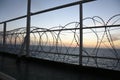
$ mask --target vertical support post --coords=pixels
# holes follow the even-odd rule
[[[80,3],[79,7],[80,11],[79,9],[80,13],[79,17],[80,19],[80,38],[79,51],[79,65],[82,66],[82,56],[83,44],[83,8],[82,3]]]
[[[4,22],[3,34],[3,46],[5,46],[6,42],[6,22]]]
[[[27,25],[26,30],[26,56],[29,56],[29,52],[30,44],[30,28],[31,24],[30,26],[31,22],[31,0],[28,0],[27,9],[27,23],[26,27]]]

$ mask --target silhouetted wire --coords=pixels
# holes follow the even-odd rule
[[[63,26],[59,25],[59,26],[52,27],[47,29],[48,28],[44,28],[34,27],[36,26],[31,27],[30,35],[32,38],[30,44],[30,52],[32,57],[32,54],[40,55],[42,59],[51,58],[55,61],[61,61],[63,62],[68,61],[66,62],[72,61],[71,59],[72,57],[77,58],[79,54],[79,51],[78,53],[74,53],[77,49],[78,51],[78,47],[80,47],[80,42],[79,38],[80,38],[79,34],[80,24],[79,22],[71,22]],[[86,54],[81,55],[85,58],[86,58],[86,65],[90,65],[89,64],[91,58],[94,60],[96,67],[102,67],[99,65],[101,65],[99,61],[99,51],[101,47],[102,43],[106,48],[108,48],[114,52],[111,53],[115,56],[116,60],[115,59],[116,63],[114,63],[111,65],[115,67],[113,68],[117,68],[119,66],[120,62],[119,54],[117,51],[117,49],[114,42],[111,31],[120,29],[120,28],[115,28],[111,29],[110,27],[107,27],[108,25],[114,18],[119,17],[120,17],[120,14],[119,14],[112,16],[105,24],[105,22],[102,18],[98,16],[88,17],[83,19],[83,21],[89,20],[92,21],[94,27],[97,27],[98,24],[102,25],[104,30],[98,32],[96,28],[88,28],[92,31],[90,32],[86,32],[83,34],[83,38],[85,33],[86,34],[93,33],[94,34],[96,39],[96,43],[93,49],[91,51],[93,52],[88,52],[86,48],[85,49],[83,45],[83,49],[82,51]],[[6,44],[7,46],[6,47],[8,51],[14,51],[19,52],[18,54],[19,56],[27,54],[25,53],[26,49],[26,28],[24,27],[20,28],[19,28],[12,30],[6,32]],[[72,34],[71,39],[67,47],[62,38],[63,37],[68,36],[69,33]],[[112,23],[110,23],[114,26],[119,20],[120,22],[120,18],[118,18]],[[103,65],[105,65],[109,66],[109,64],[102,62]],[[86,27],[90,27],[88,24],[88,26],[84,24],[83,26]],[[3,34],[3,32],[0,32],[0,36],[4,35]],[[110,44],[108,45],[106,45],[105,42],[107,42]],[[93,56],[91,56],[92,53],[96,54]],[[99,33],[101,33],[101,37],[100,38]],[[72,25],[72,28],[68,27]],[[104,40],[104,39],[108,39],[105,41]],[[52,57],[49,55],[53,55]],[[19,44],[19,48],[18,46]],[[73,46],[74,44],[74,48]],[[64,47],[64,51],[63,49]],[[106,59],[105,57],[104,59]],[[19,50],[21,51],[18,51]],[[42,57],[43,56],[45,57]]]

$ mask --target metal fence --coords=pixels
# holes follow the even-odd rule
[[[30,0],[28,0],[28,11],[27,15],[1,22],[0,23],[1,24],[3,24],[3,28],[4,27],[2,32],[0,32],[0,51],[4,52],[8,52],[13,54],[17,54],[19,57],[23,55],[25,55],[31,57],[44,59],[61,62],[79,65],[82,66],[90,66],[104,68],[116,70],[120,70],[120,43],[120,35],[119,31],[120,27],[120,14],[115,15],[113,16],[105,22],[103,19],[98,16],[84,18],[83,20],[82,15],[82,4],[87,2],[91,2],[89,0],[79,1],[63,5],[48,9],[40,11],[33,13],[30,12]],[[60,26],[48,28],[44,28],[36,27],[34,26],[30,27],[30,17],[34,15],[40,14],[56,10],[72,6],[76,6],[74,5],[79,5],[80,15],[80,21],[78,22],[71,22],[63,26]],[[27,17],[27,27],[24,27],[16,29],[10,31],[6,31],[6,23],[9,22],[20,19]],[[82,23],[88,20],[94,24],[91,26]],[[87,46],[90,45],[92,46]]]

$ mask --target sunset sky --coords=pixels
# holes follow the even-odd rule
[[[55,26],[59,26],[61,25],[63,26],[70,22],[75,22],[73,21],[79,22],[79,5],[63,9],[58,10],[45,13],[37,15],[31,17],[31,26],[34,26],[46,28],[50,28]],[[83,18],[97,16],[99,16],[105,20],[105,22],[112,16],[118,14],[120,14],[120,0],[97,0],[92,2],[83,4]],[[0,0],[0,22],[17,17],[21,16],[26,15],[27,9],[27,0]],[[57,6],[76,1],[80,1],[78,0],[31,0],[31,12],[34,12],[46,9]],[[18,20],[7,23],[7,30],[10,30],[21,27],[25,27],[26,25],[26,19],[21,19],[19,20]],[[90,44],[85,44],[88,46],[88,45],[92,45],[94,46],[95,41],[91,40],[94,39],[94,40],[96,39],[94,34],[90,34],[93,35],[90,39],[86,37],[85,38],[86,42],[84,43],[88,43]],[[113,36],[117,39],[119,40],[115,41],[116,44],[120,43],[120,37]],[[0,24],[0,30],[1,32],[3,28],[1,27],[4,25]],[[87,22],[86,24],[84,21],[85,25],[89,25],[92,23]],[[120,33],[114,33],[113,31],[113,35],[119,35]],[[92,41],[91,44],[89,41],[89,40]],[[89,35],[84,35],[87,36]],[[119,45],[118,47],[120,47]]]

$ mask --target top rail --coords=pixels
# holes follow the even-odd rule
[[[83,1],[79,1],[66,4],[58,6],[51,8],[43,10],[37,12],[31,13],[31,16],[39,14],[48,12],[60,9],[72,6],[84,3],[94,1],[96,0],[81,0]],[[9,22],[20,19],[28,17],[26,16],[28,15],[23,15],[25,16],[22,16],[11,19],[1,22],[0,23],[1,24],[6,23],[4,22]]]

